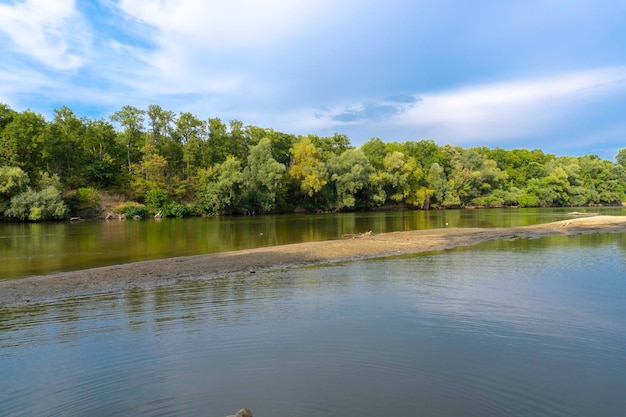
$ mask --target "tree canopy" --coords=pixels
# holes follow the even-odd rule
[[[626,148],[619,150],[614,162],[591,155],[572,157],[547,154],[538,149],[465,148],[449,145],[439,146],[432,140],[387,143],[375,137],[358,147],[353,146],[347,136],[339,133],[326,137],[285,133],[233,120],[225,123],[218,118],[201,119],[189,113],[176,113],[152,104],[145,110],[126,105],[105,120],[80,117],[67,107],[54,110],[52,120],[29,110],[18,112],[0,102],[0,218],[31,221],[62,218],[97,202],[98,192],[119,193],[145,207],[145,212],[159,210],[167,215],[255,214],[303,209],[313,211],[363,210],[388,205],[400,205],[417,209],[469,207],[535,207],[621,204],[626,198]]]

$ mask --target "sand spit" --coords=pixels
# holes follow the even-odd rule
[[[256,271],[353,260],[375,258],[440,250],[473,245],[490,240],[516,238],[538,238],[544,236],[626,232],[626,216],[592,216],[538,225],[508,228],[448,228],[374,234],[355,235],[345,239],[284,245],[272,247],[140,262],[5,281],[0,281],[0,306],[55,300],[72,296],[79,296],[107,292],[117,292],[136,287],[146,287],[162,285],[172,285],[183,280],[198,279],[207,279],[234,274],[248,274]]]

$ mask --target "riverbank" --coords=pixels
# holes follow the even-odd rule
[[[260,270],[279,269],[318,264],[401,255],[440,250],[473,245],[490,240],[518,238],[536,238],[552,235],[572,235],[586,233],[617,233],[626,232],[626,216],[593,216],[531,226],[507,228],[448,228],[374,234],[351,235],[341,240],[302,243],[221,253],[173,258],[141,262],[33,277],[18,280],[0,281],[0,305],[10,305],[61,299],[66,297],[108,292],[117,292],[136,287],[147,287],[163,285],[172,285],[185,280],[214,278],[234,274],[250,274]]]

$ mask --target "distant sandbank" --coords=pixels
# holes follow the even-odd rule
[[[246,274],[258,271],[353,260],[376,258],[441,250],[473,245],[490,240],[516,238],[536,238],[553,235],[569,235],[599,233],[615,233],[626,232],[626,216],[595,216],[577,218],[545,224],[507,228],[447,228],[373,234],[352,235],[344,239],[327,241],[302,243],[221,253],[147,261],[32,277],[16,280],[0,281],[0,306],[55,300],[73,296],[81,296],[105,292],[117,292],[136,287],[147,287],[163,285],[173,285],[183,280],[215,278],[232,274]]]

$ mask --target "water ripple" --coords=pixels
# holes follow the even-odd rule
[[[520,250],[516,243],[507,243],[511,247],[483,248],[410,257],[233,277],[219,280],[188,282],[176,287],[131,290],[127,292],[0,310],[0,404],[4,414],[64,416],[97,415],[175,416],[226,415],[245,405],[258,415],[311,417],[329,415],[376,416],[394,414],[441,416],[613,416],[623,410],[622,392],[626,389],[626,308],[621,249],[606,245],[599,248]]]

